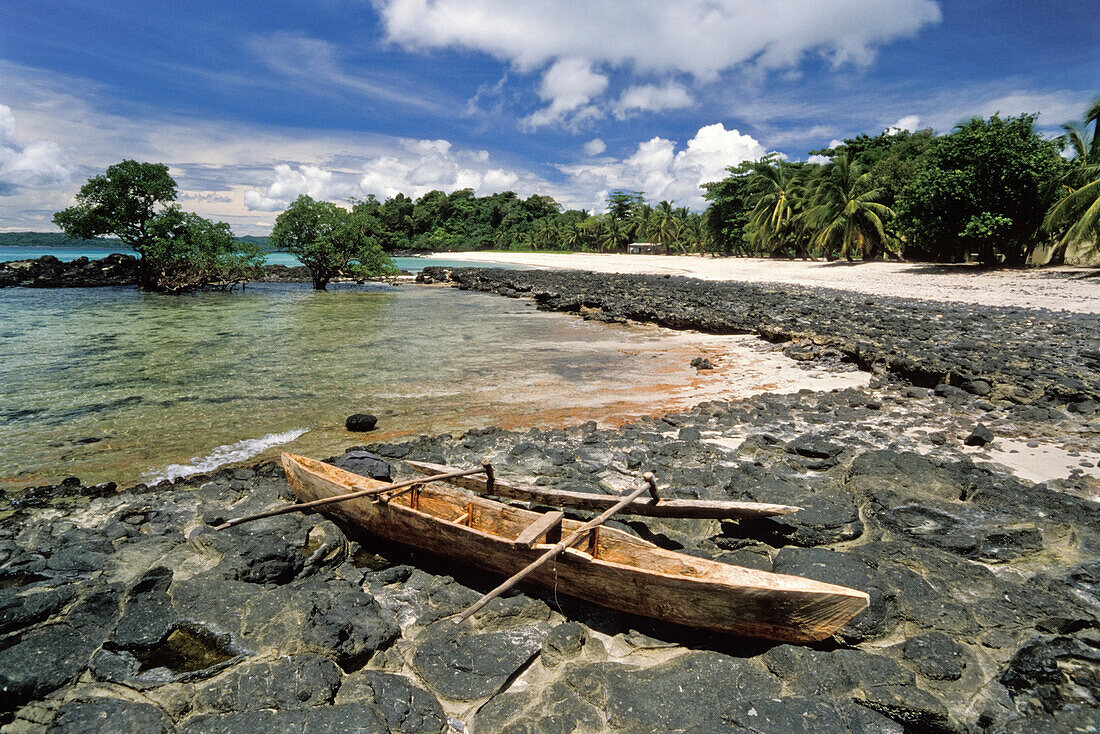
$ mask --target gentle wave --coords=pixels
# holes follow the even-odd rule
[[[152,470],[145,475],[151,484],[164,480],[174,481],[176,479],[213,471],[223,465],[242,461],[259,454],[272,447],[292,441],[306,433],[310,429],[293,429],[282,433],[273,433],[260,438],[242,440],[233,444],[218,446],[209,454],[203,457],[192,457],[192,464],[172,464],[160,471]]]

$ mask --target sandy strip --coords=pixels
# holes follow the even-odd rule
[[[961,302],[982,305],[1049,309],[1083,313],[1100,313],[1100,272],[1095,268],[1066,267],[1034,270],[989,271],[970,265],[940,265],[881,262],[858,264],[759,259],[577,253],[569,254],[545,253],[463,252],[459,253],[439,253],[429,258],[521,265],[531,267],[614,273],[670,274],[713,280],[761,283],[781,283],[813,287],[828,287],[876,296],[900,296],[947,302]]]

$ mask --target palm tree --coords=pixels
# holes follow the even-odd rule
[[[583,250],[587,239],[587,234],[579,223],[574,222],[573,224],[569,225],[561,235],[561,242],[565,248],[575,250]]]
[[[605,219],[598,237],[601,250],[605,252],[612,251],[616,251],[630,242],[630,236],[626,226],[615,219],[610,217]]]
[[[1084,245],[1087,251],[1096,251],[1100,245],[1100,97],[1096,97],[1086,110],[1084,122],[1080,123],[1068,123],[1062,126],[1066,133],[1062,139],[1073,148],[1075,165],[1066,173],[1061,182],[1060,200],[1051,207],[1044,221],[1046,232],[1063,232],[1052,255],[1052,262],[1061,262],[1070,243],[1078,242]],[[1091,132],[1087,128],[1091,124],[1093,128]]]
[[[749,221],[751,239],[758,249],[774,256],[796,239],[795,218],[802,209],[804,188],[801,178],[795,168],[784,161],[767,157],[756,164],[749,188],[755,199],[755,205]]]
[[[865,171],[857,164],[849,160],[846,154],[840,154],[823,168],[813,187],[811,206],[801,215],[807,227],[814,235],[813,242],[820,247],[824,255],[830,259],[838,254],[850,260],[857,251],[865,261],[875,259],[888,249],[888,237],[884,224],[895,215],[892,209],[880,202],[884,194],[882,189],[873,185],[870,171]]]
[[[1097,97],[1086,110],[1084,120],[1067,122],[1062,125],[1064,132],[1060,139],[1064,144],[1072,149],[1074,154],[1072,159],[1084,165],[1100,163],[1100,118],[1100,97]],[[1089,124],[1093,124],[1093,131],[1088,129]]]

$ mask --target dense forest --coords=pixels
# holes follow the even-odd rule
[[[771,157],[729,168],[728,178],[704,185],[710,205],[705,216],[710,247],[724,254],[787,257],[870,259],[888,257],[945,262],[976,261],[1014,265],[1063,261],[1068,252],[1095,258],[1100,225],[1100,141],[1095,132],[1100,120],[1100,99],[1087,110],[1085,122],[1065,124],[1065,135],[1051,141],[1035,132],[1035,115],[971,120],[938,137],[931,131],[888,130],[875,137],[860,135],[833,148],[809,152],[820,162],[791,162]]]

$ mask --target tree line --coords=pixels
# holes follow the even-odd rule
[[[322,289],[339,274],[367,277],[396,273],[390,254],[421,251],[538,250],[621,252],[633,242],[663,243],[671,252],[726,255],[871,260],[891,257],[942,262],[977,261],[1021,266],[1043,251],[1046,262],[1062,262],[1069,250],[1097,253],[1100,235],[1100,97],[1087,108],[1083,121],[1065,124],[1062,137],[1047,140],[1035,130],[1036,115],[971,119],[941,137],[931,131],[888,130],[876,136],[860,135],[828,149],[809,152],[825,162],[793,162],[773,155],[727,168],[727,178],[702,185],[709,205],[702,215],[664,200],[652,206],[639,191],[615,190],[608,195],[604,214],[565,208],[548,195],[521,197],[510,191],[479,197],[470,189],[428,192],[415,199],[399,194],[381,201],[372,195],[344,206],[300,195],[276,220],[268,245],[294,253],[309,270],[315,288]],[[139,254],[142,288],[179,292],[207,287],[232,288],[256,277],[263,263],[263,238],[235,238],[228,225],[185,212],[175,202],[178,188],[165,165],[126,160],[91,179],[77,192],[75,205],[56,213],[53,220],[68,237],[87,240],[110,234]]]
[[[860,135],[832,148],[809,152],[828,159],[825,163],[791,162],[772,156],[728,168],[729,177],[704,185],[709,206],[704,216],[709,250],[727,255],[840,258],[869,260],[887,257],[944,262],[976,261],[1020,266],[1040,254],[1045,262],[1062,263],[1068,250],[1096,253],[1100,234],[1100,102],[1099,98],[1089,106],[1082,122],[1064,124],[1064,136],[1048,140],[1035,131],[1035,116],[974,118],[939,137],[931,129],[919,131],[889,130],[877,136]]]

